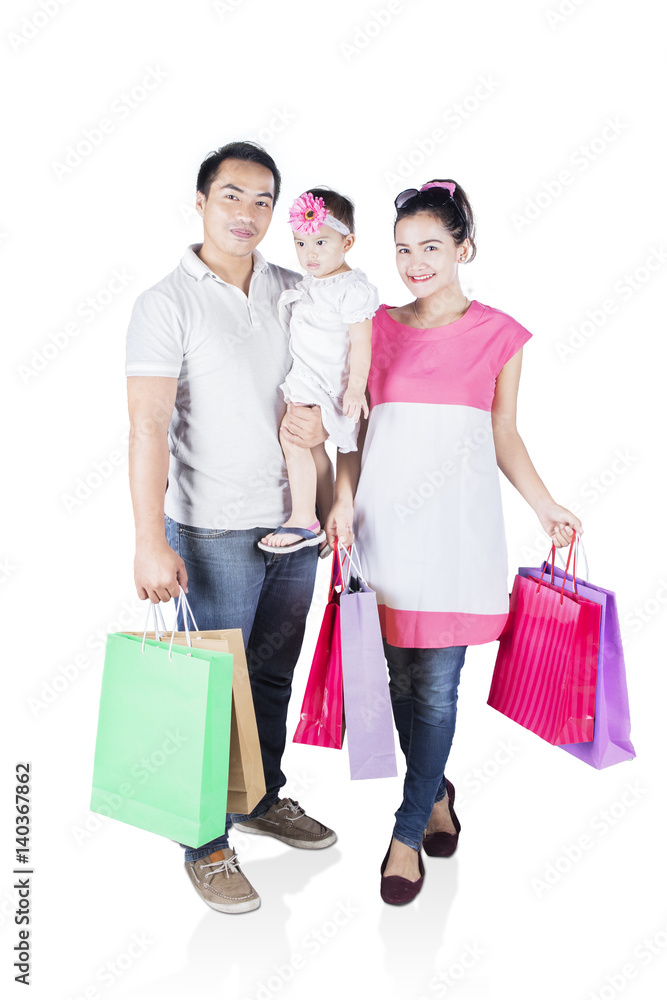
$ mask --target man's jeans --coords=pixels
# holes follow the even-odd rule
[[[416,850],[420,847],[426,826],[435,802],[443,799],[446,794],[444,771],[454,735],[459,680],[467,646],[427,649],[414,649],[391,646],[385,640],[384,645],[389,671],[391,700],[395,723],[407,765],[402,804],[395,814],[396,822],[392,836]]]
[[[293,672],[301,650],[307,613],[311,602],[318,560],[318,546],[312,546],[280,556],[262,552],[255,543],[275,527],[222,531],[180,524],[165,515],[165,532],[168,543],[184,560],[188,576],[188,600],[200,630],[241,628],[245,645],[265,776],[266,794],[249,816],[228,815],[226,830],[215,840],[197,848],[186,847],[186,861],[196,860],[228,844],[228,832],[232,823],[260,815],[279,799],[279,792],[286,780],[280,766],[286,739],[286,720]],[[180,617],[179,628],[184,628]]]

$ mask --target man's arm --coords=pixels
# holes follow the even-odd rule
[[[181,585],[187,593],[187,574],[183,560],[167,543],[164,528],[164,500],[169,468],[168,429],[175,402],[178,378],[132,376],[127,379],[130,426],[129,449],[129,476],[136,531],[135,582],[139,599],[149,598],[152,602],[167,601],[179,595]]]

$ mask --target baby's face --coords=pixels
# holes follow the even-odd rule
[[[306,235],[298,233],[294,234],[295,246],[300,265],[306,272],[318,277],[324,277],[338,271],[343,267],[345,258],[345,237],[326,225],[322,225],[318,233]]]

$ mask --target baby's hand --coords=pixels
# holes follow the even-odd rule
[[[343,399],[343,413],[358,423],[362,411],[365,418],[368,418],[369,412],[366,397],[364,392],[348,388],[345,393]]]

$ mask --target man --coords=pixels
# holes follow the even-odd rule
[[[203,220],[204,242],[187,249],[177,269],[137,299],[128,331],[126,368],[130,419],[130,481],[136,528],[135,583],[139,597],[157,603],[186,592],[200,629],[241,628],[246,647],[267,789],[266,795],[249,816],[228,816],[226,830],[215,840],[196,849],[185,845],[186,870],[198,894],[213,908],[230,914],[259,907],[258,895],[243,874],[227,837],[232,821],[247,832],[273,836],[289,845],[311,849],[327,847],[337,840],[334,832],[306,815],[295,801],[278,796],[285,779],[280,767],[286,736],[286,719],[293,672],[300,651],[315,578],[318,550],[312,546],[282,557],[260,551],[255,543],[290,513],[289,491],[278,431],[286,408],[279,387],[291,365],[287,339],[276,316],[279,294],[299,281],[300,275],[266,262],[256,248],[266,234],[280,187],[280,174],[270,154],[252,142],[233,142],[210,155],[200,166],[195,207]],[[300,407],[289,413],[283,431],[287,439],[310,449],[327,438],[317,408]]]

